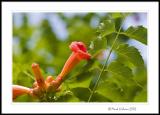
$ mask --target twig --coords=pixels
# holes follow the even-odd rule
[[[122,27],[124,20],[123,18],[123,21],[119,29],[114,41],[112,45],[107,58],[104,64],[103,65],[103,66],[100,73],[94,86],[90,96],[89,97],[88,102],[90,102],[92,97],[93,97],[93,93],[94,94],[99,82],[101,76],[105,68],[106,66],[107,68],[107,64],[110,56],[112,52],[114,46],[117,40]]]

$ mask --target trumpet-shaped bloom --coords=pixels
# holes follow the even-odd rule
[[[31,89],[26,87],[17,85],[13,85],[12,88],[13,99],[14,99],[18,96],[25,94],[31,94]]]
[[[60,79],[64,79],[64,78],[75,66],[76,65],[82,60],[86,60],[90,59],[91,55],[87,52],[87,49],[84,43],[83,42],[79,42],[75,41],[76,42],[72,42],[69,47],[71,47],[69,48],[73,51],[72,52],[70,56],[66,62],[60,74],[58,75],[57,80],[61,81],[62,83],[62,80]]]
[[[40,68],[38,64],[34,63],[32,65],[32,69],[34,73],[34,75],[36,79],[37,85],[42,89],[46,88],[45,87],[45,81],[40,71]]]
[[[82,60],[89,60],[91,56],[90,55],[87,51],[87,49],[84,43],[82,42],[75,42],[77,41],[73,42],[69,46],[72,51],[72,52],[68,59],[64,65],[64,66],[61,72],[55,80],[54,80],[52,76],[48,76],[45,81],[40,71],[40,68],[38,64],[34,63],[32,64],[32,68],[34,75],[36,79],[36,80],[33,84],[33,88],[29,88],[17,85],[13,85],[13,89],[12,87],[13,93],[13,99],[14,99],[18,96],[25,94],[31,94],[29,95],[34,96],[41,97],[42,94],[48,91],[56,91],[56,92],[60,90],[60,87],[59,87],[63,81],[66,75]]]

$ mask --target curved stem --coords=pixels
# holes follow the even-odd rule
[[[101,76],[105,68],[106,66],[107,68],[107,64],[110,56],[112,52],[114,46],[117,40],[121,30],[123,23],[122,21],[122,24],[119,29],[114,41],[112,45],[106,60],[105,63],[104,63],[99,75],[95,84],[92,91],[90,96],[89,97],[88,102],[90,102],[90,101],[93,96],[93,94],[94,94],[99,82]],[[124,22],[124,19],[123,20]]]

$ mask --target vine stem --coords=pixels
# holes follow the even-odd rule
[[[89,97],[88,102],[90,102],[92,97],[93,97],[93,93],[94,94],[99,82],[101,76],[105,68],[106,66],[107,68],[107,64],[113,49],[116,42],[119,36],[122,26],[124,22],[124,18],[123,21],[119,29],[114,41],[109,51],[109,53],[106,60],[105,59],[105,63],[104,63],[99,75],[95,84],[92,91],[90,96]]]

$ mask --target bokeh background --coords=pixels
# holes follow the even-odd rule
[[[27,87],[31,87],[34,80],[32,73],[31,68],[32,63],[35,62],[39,64],[42,70],[44,77],[52,74],[55,78],[61,70],[66,60],[71,52],[69,48],[69,44],[73,41],[81,41],[85,43],[88,48],[89,52],[92,53],[91,48],[90,50],[91,41],[97,37],[96,30],[100,22],[105,19],[108,13],[13,13],[13,84],[17,84],[22,85]],[[147,28],[147,13],[133,13],[133,15],[127,17],[124,22],[122,29],[125,30],[130,26],[142,25]],[[140,52],[144,60],[146,67],[147,65],[147,47],[141,43],[130,39],[126,39],[126,42],[136,47]],[[80,68],[78,65],[74,71],[70,74],[77,72]],[[111,56],[110,61],[115,58],[114,52]],[[121,25],[122,20],[117,20],[117,24]],[[107,49],[104,55],[104,60],[108,53],[108,52]],[[26,101],[29,100],[26,96]],[[21,99],[24,100],[25,96]]]

